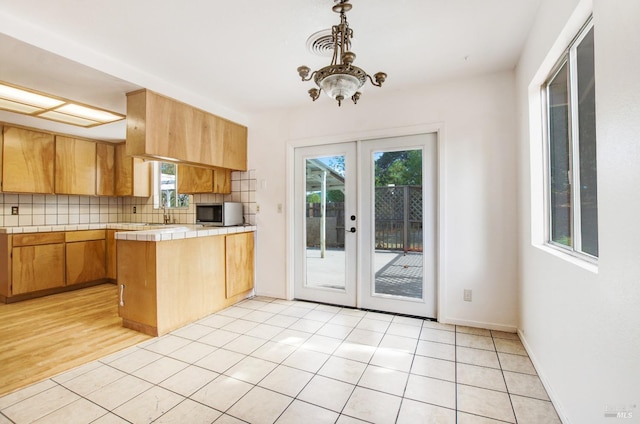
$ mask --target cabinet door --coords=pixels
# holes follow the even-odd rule
[[[222,168],[213,168],[213,177],[214,183],[213,192],[223,194],[231,194],[231,170]]]
[[[140,159],[131,157],[126,155],[126,145],[123,143],[115,146],[115,194],[118,196],[126,196],[149,197],[151,194],[150,186],[151,180],[151,164]]]
[[[156,266],[156,242],[117,240],[117,254],[120,259],[117,263],[118,285],[120,295],[119,308],[119,314],[126,322],[142,324],[140,327],[155,328],[157,333],[158,319],[157,315]]]
[[[226,248],[226,297],[229,298],[254,288],[254,233],[251,232],[227,235],[225,240]]]
[[[209,193],[213,192],[214,186],[214,181],[213,172],[211,169],[184,165],[178,165],[178,192],[186,194],[205,193]]]
[[[247,170],[247,127],[228,121],[224,121],[220,126],[221,130],[221,135],[223,142],[223,168],[245,171]]]
[[[36,291],[56,287],[61,287],[65,285],[65,246],[63,242],[56,244],[15,247],[13,248],[12,271],[12,294],[14,295]]]
[[[90,241],[66,243],[66,277],[67,285],[77,284],[106,278],[105,251],[105,240],[94,240]]]
[[[41,133],[24,129],[9,127],[4,127],[2,153],[3,160],[2,173],[2,191],[22,193],[45,193],[50,194],[54,192],[54,135]]]
[[[60,136],[56,136],[55,151],[55,193],[60,194],[96,195],[96,143],[91,141],[83,140]]]
[[[115,146],[110,144],[102,143],[96,143],[96,195],[112,196],[115,195]]]

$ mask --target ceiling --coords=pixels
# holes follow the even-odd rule
[[[116,111],[126,113],[125,93],[143,86],[244,124],[251,114],[275,108],[307,106],[312,102],[307,93],[313,82],[301,83],[295,68],[304,64],[314,70],[329,64],[329,58],[316,56],[306,49],[306,40],[310,35],[338,23],[338,16],[330,10],[334,0],[223,1],[219,0],[160,1],[156,0],[0,0],[0,80]],[[389,75],[383,88],[366,87],[360,102],[366,102],[367,97],[461,77],[512,69],[516,64],[541,0],[350,0],[354,8],[346,15],[354,34],[352,49],[357,55],[355,64],[371,74],[381,70]],[[0,120],[66,133],[106,140],[122,140],[125,136],[125,122],[84,129],[0,111]],[[330,102],[324,95],[316,101]]]

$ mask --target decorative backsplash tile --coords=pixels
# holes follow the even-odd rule
[[[95,196],[56,195],[0,193],[0,226],[5,227],[40,225],[57,225],[132,222],[162,223],[164,210],[154,208],[153,198],[109,197]],[[243,203],[245,223],[255,225],[255,196],[256,184],[255,169],[246,172],[232,171],[232,193],[227,195],[215,194],[199,194],[190,196],[190,208],[169,209],[166,211],[172,223],[187,224],[195,224],[195,203],[213,203],[225,201],[239,201]],[[13,206],[18,206],[18,215],[12,215]]]

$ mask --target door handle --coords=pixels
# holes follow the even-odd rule
[[[125,285],[121,283],[120,288],[119,305],[122,307],[124,307],[124,293]]]
[[[356,232],[356,228],[355,227],[351,227],[348,231],[347,229],[346,232],[354,233]]]

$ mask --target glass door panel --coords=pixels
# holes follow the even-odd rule
[[[373,216],[375,243],[373,254],[374,258],[375,280],[373,286],[373,295],[384,295],[423,299],[423,240],[422,227],[423,223],[422,172],[422,149],[396,151],[378,151],[373,154],[374,167]]]
[[[436,165],[435,134],[420,135],[367,141],[361,143],[359,162],[360,166],[361,202],[361,246],[362,279],[359,305],[366,308],[435,318],[435,211]]]
[[[355,224],[351,217],[355,212],[355,184],[352,177],[355,167],[355,142],[338,145],[319,146],[296,149],[295,158],[295,211],[296,243],[295,276],[294,289],[296,298],[318,301],[355,307],[355,281],[356,275],[355,234],[349,231]]]
[[[346,283],[346,275],[344,203],[345,184],[344,179],[345,155],[337,155],[305,159],[306,185],[305,195],[306,199],[305,218],[306,240],[306,285],[312,287],[319,287],[344,290]]]

